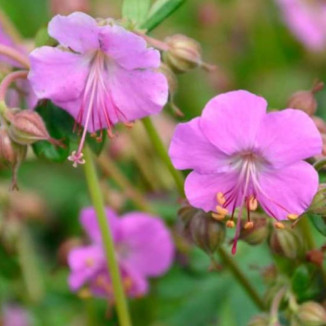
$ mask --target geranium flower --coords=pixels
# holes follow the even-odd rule
[[[169,233],[163,222],[159,218],[140,212],[136,212],[128,213],[120,218],[110,209],[106,209],[107,215],[114,241],[124,287],[127,294],[131,297],[136,297],[144,295],[148,292],[148,277],[160,276],[167,271],[173,261],[174,249],[173,243]],[[93,208],[87,208],[82,211],[80,219],[83,227],[91,241],[90,245],[74,248],[69,255],[68,260],[71,271],[69,278],[69,285],[74,292],[84,286],[88,287],[92,294],[113,299],[112,285],[105,258],[105,254],[102,245],[100,231],[97,222],[95,212]]]
[[[289,109],[277,112],[266,113],[267,103],[263,98],[242,90],[230,92],[217,96],[207,103],[201,116],[190,121],[178,125],[171,143],[169,154],[174,165],[178,169],[193,169],[186,179],[185,186],[185,192],[190,204],[207,212],[213,210],[213,218],[222,219],[228,214],[232,216],[226,225],[234,227],[233,221],[236,207],[240,207],[237,229],[236,239],[239,233],[243,207],[248,210],[248,221],[244,227],[249,228],[253,226],[250,220],[250,210],[255,210],[259,202],[267,214],[279,221],[288,219],[293,220],[303,213],[310,204],[318,188],[318,174],[312,166],[303,160],[321,152],[322,143],[320,134],[310,117],[305,113],[299,110]],[[236,240],[233,250],[235,252]]]
[[[35,50],[30,54],[31,66],[29,78],[38,97],[49,99],[72,115],[78,124],[85,126],[77,152],[73,152],[69,159],[74,162],[74,166],[84,163],[82,150],[87,130],[92,133],[107,127],[108,135],[113,137],[112,126],[118,122],[122,122],[128,126],[131,121],[159,112],[167,101],[168,93],[167,81],[163,74],[156,71],[160,64],[160,56],[159,51],[146,47],[146,42],[139,36],[112,22],[101,24],[91,17],[81,12],[77,12],[67,16],[55,16],[49,24],[49,34],[60,42],[60,47],[42,47]]]
[[[326,45],[326,2],[322,0],[318,1],[302,0],[276,0],[282,10],[285,21],[288,26],[296,37],[308,48],[314,51],[319,51],[325,49]]]

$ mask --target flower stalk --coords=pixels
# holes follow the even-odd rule
[[[114,244],[104,208],[104,202],[94,162],[93,161],[91,150],[87,147],[84,147],[84,154],[85,160],[84,169],[85,175],[90,195],[92,203],[95,209],[99,226],[100,227],[104,250],[105,250],[107,261],[107,265],[112,281],[113,289],[119,321],[121,326],[132,326],[129,314],[127,302],[122,284],[121,277],[115,254]]]
[[[4,101],[6,93],[9,87],[15,80],[20,79],[26,79],[28,74],[28,71],[26,70],[20,70],[8,74],[2,81],[0,85],[0,101]],[[0,45],[0,52],[1,54],[1,49],[2,45]]]
[[[20,64],[25,68],[29,69],[29,67],[30,67],[28,58],[26,57],[16,50],[8,46],[1,44],[0,47],[0,54],[1,54],[16,61]]]

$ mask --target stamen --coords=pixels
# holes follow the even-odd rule
[[[226,223],[226,227],[230,228],[234,228],[235,226],[235,224],[233,220],[228,220]]]
[[[283,223],[279,222],[275,222],[274,224],[275,228],[280,229],[285,229],[285,225]]]
[[[254,226],[254,222],[250,221],[249,221],[245,223],[244,228],[246,230],[252,229]]]
[[[288,214],[287,217],[289,220],[293,221],[297,220],[299,216],[296,214]]]
[[[218,204],[219,204],[223,206],[225,204],[226,200],[226,199],[222,192],[218,192],[216,196]]]
[[[251,211],[255,211],[258,207],[258,203],[257,199],[253,196],[249,196],[251,197],[248,200],[248,206]]]
[[[215,219],[219,221],[224,220],[226,216],[224,215],[213,213],[211,213],[211,216]]]
[[[84,299],[88,299],[92,297],[92,294],[88,288],[84,288],[82,289],[78,292],[78,294],[79,298]]]
[[[218,205],[217,204],[216,209],[217,213],[221,215],[226,215],[228,214],[228,210],[227,209],[222,207]]]
[[[78,153],[75,151],[74,150],[68,158],[68,160],[73,162],[73,167],[75,167],[75,168],[80,164],[85,164],[85,159],[83,159],[83,154],[82,152]]]
[[[85,261],[85,265],[88,267],[93,267],[94,265],[94,259],[89,257],[89,259],[88,257]]]

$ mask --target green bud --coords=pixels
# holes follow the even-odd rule
[[[269,227],[266,219],[262,217],[253,220],[253,227],[251,228],[246,229],[243,227],[241,228],[240,235],[239,239],[251,245],[256,245],[260,244],[266,240],[269,234]]]
[[[267,326],[269,323],[270,319],[268,314],[264,313],[257,315],[251,318],[247,326]]]
[[[326,312],[323,306],[316,302],[310,301],[308,301],[299,306],[297,312],[293,317],[292,321],[291,326],[325,326],[326,324]]]
[[[326,217],[326,184],[320,184],[319,187],[318,191],[313,200],[308,210],[308,212],[310,212],[314,214],[323,215],[325,215]]]
[[[283,229],[274,229],[271,236],[269,244],[271,249],[273,253],[290,259],[295,259],[302,256],[304,251],[304,245],[302,239],[294,229],[285,228]]]

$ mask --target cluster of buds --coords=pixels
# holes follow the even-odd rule
[[[13,171],[12,182],[12,189],[18,189],[17,182],[17,172],[21,162],[25,159],[27,151],[27,147],[40,140],[45,140],[50,142],[55,145],[61,145],[61,143],[50,137],[43,121],[39,114],[33,111],[14,109],[9,109],[4,102],[0,102],[0,119],[1,123],[0,130],[0,160],[4,163],[10,165]]]
[[[297,311],[293,314],[291,322],[291,326],[302,326],[300,325],[309,326],[322,326],[326,325],[326,311],[324,307],[320,304],[316,302],[310,301],[308,301],[298,306]]]
[[[185,206],[180,209],[178,215],[182,220],[184,224],[184,229],[187,235],[194,243],[208,254],[211,255],[224,243],[225,237],[226,232],[224,223],[215,220],[211,218],[211,214],[206,213],[201,210],[196,209],[190,206]]]
[[[310,90],[303,90],[295,92],[289,99],[287,103],[287,107],[301,110],[308,114],[313,120],[316,126],[321,134],[323,141],[323,150],[322,154],[326,156],[326,124],[324,120],[315,115],[317,108],[318,104],[315,96],[317,92],[321,91],[324,86],[324,82],[316,81]]]

